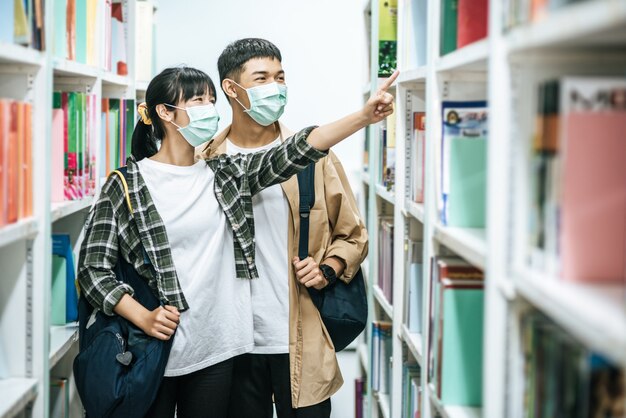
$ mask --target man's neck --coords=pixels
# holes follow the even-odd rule
[[[258,148],[266,145],[274,141],[279,135],[278,122],[267,126],[262,126],[257,123],[247,114],[240,112],[234,112],[233,119],[230,131],[228,135],[229,141],[240,148]]]

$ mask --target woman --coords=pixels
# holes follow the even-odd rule
[[[159,393],[147,416],[154,417],[194,417],[225,417],[228,403],[233,357],[251,350],[253,345],[252,317],[248,279],[257,278],[254,260],[254,231],[251,196],[265,188],[285,180],[325,154],[330,147],[358,130],[391,114],[393,98],[383,90],[369,100],[364,109],[329,125],[302,130],[279,146],[265,153],[221,157],[194,162],[194,147],[211,138],[216,133],[218,117],[214,107],[216,92],[211,79],[204,72],[187,67],[165,69],[152,80],[146,92],[146,103],[139,106],[141,117],[133,136],[133,155],[127,160],[128,184],[134,214],[127,211],[123,186],[115,175],[108,179],[89,217],[83,242],[78,280],[87,300],[96,308],[108,315],[121,315],[154,338],[166,340],[176,334]],[[119,255],[127,259],[147,282],[164,305],[150,312],[134,300],[129,286],[116,280],[113,270]]]

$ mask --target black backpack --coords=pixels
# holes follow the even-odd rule
[[[338,278],[334,285],[318,290],[312,287],[307,288],[313,302],[319,311],[322,319],[337,352],[342,350],[352,342],[364,329],[367,321],[368,309],[364,277],[360,268],[348,285]],[[309,215],[315,201],[314,179],[315,175],[315,163],[312,163],[303,171],[298,174],[298,181],[300,197],[300,223],[299,258],[302,260],[308,257],[309,231]]]
[[[73,367],[77,389],[88,418],[110,417],[129,418],[143,418],[156,397],[164,374],[173,340],[162,341],[147,335],[140,329],[119,315],[109,316],[94,309],[81,292],[78,305],[79,319],[79,353],[74,361]],[[117,280],[129,284],[134,290],[134,298],[148,310],[155,310],[161,304],[147,283],[120,254],[114,270]],[[128,198],[128,188],[125,180],[127,172],[124,167],[113,172],[121,177]],[[144,263],[150,263],[144,249]],[[127,202],[131,212],[130,201],[127,197]]]

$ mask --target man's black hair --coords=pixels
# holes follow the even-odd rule
[[[231,78],[238,81],[240,75],[244,70],[245,64],[250,60],[256,58],[274,58],[282,63],[282,57],[279,49],[272,43],[264,39],[256,38],[244,38],[236,41],[228,45],[223,51],[219,57],[218,62],[218,69],[220,80],[220,85],[225,78]]]

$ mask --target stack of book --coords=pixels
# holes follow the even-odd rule
[[[541,21],[546,18],[549,14],[553,13],[562,8],[577,3],[581,3],[589,0],[504,0],[504,25],[505,29],[510,29],[516,26],[528,23]]]
[[[126,165],[126,160],[131,154],[132,137],[135,121],[135,104],[134,100],[122,99],[102,99],[100,155],[105,159],[100,166],[99,173],[100,177],[104,177],[117,168]]]
[[[390,322],[378,321],[372,321],[372,336],[371,357],[372,361],[371,374],[371,381],[372,391],[382,394],[389,394],[391,390],[391,371],[392,349],[392,325]]]
[[[2,209],[0,216],[0,227],[31,216],[33,211],[33,176],[32,153],[32,104],[6,99],[0,99],[0,205]]]
[[[42,51],[46,49],[45,28],[44,21],[45,23],[44,12],[45,14],[44,0],[0,0],[0,16],[2,19],[2,25],[0,25],[0,43],[17,44],[33,48]]]
[[[600,355],[583,347],[544,315],[535,311],[529,311],[522,319],[522,329],[524,360],[525,388],[524,404],[525,416],[534,418],[567,417],[624,417],[626,401],[626,391],[624,387],[624,371]]]
[[[467,45],[477,41],[486,37],[488,32],[488,0],[442,0],[441,19],[441,35],[440,54],[445,55]]]
[[[434,393],[444,405],[456,405],[477,407],[482,405],[483,320],[483,310],[484,288],[483,273],[460,258],[437,256],[432,259],[429,321],[430,325],[428,342],[429,346],[428,373],[429,381],[434,389]]]
[[[58,202],[69,200],[78,200],[95,193],[96,179],[95,165],[96,161],[96,95],[76,92],[55,92],[53,96],[52,129],[52,173],[51,202]]]
[[[626,283],[626,270],[623,263],[626,249],[626,142],[623,135],[626,130],[626,78],[566,77],[548,81],[539,86],[536,126],[532,148],[532,194],[529,224],[530,266],[571,281]]]
[[[402,383],[403,387],[402,398],[402,403],[403,407],[402,412],[402,418],[420,418],[421,416],[422,389],[420,380],[421,378],[421,370],[418,365],[414,364],[406,363],[403,366],[403,376]]]

